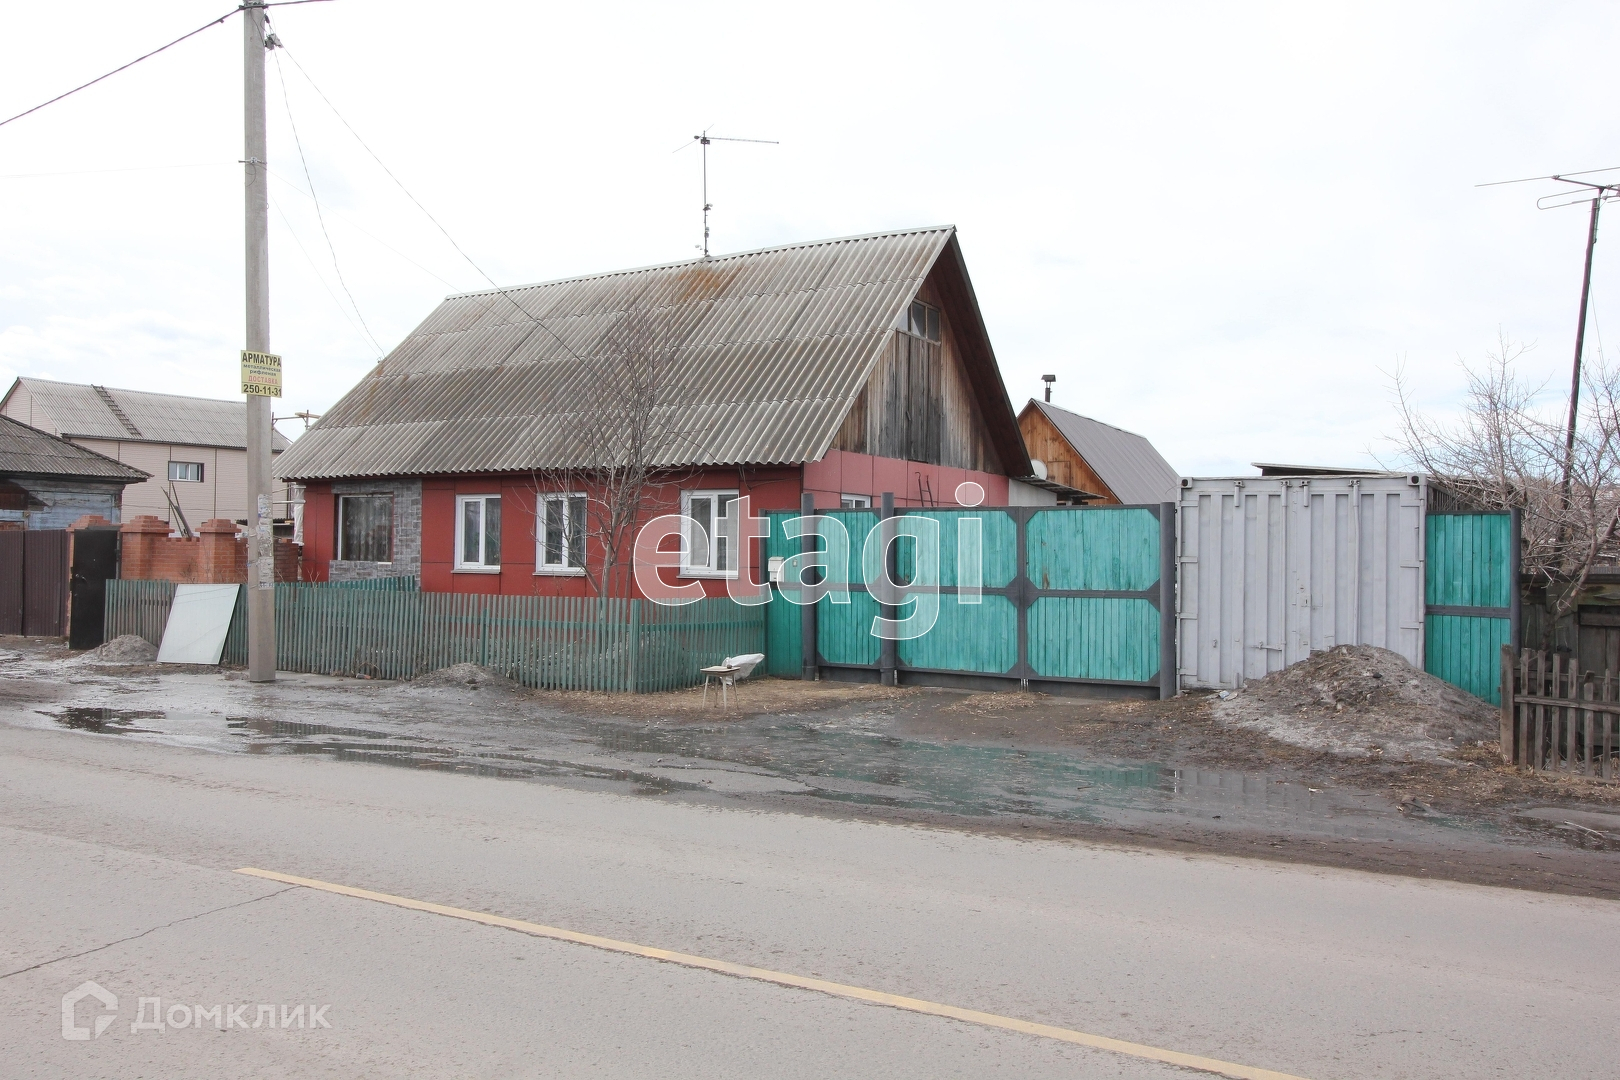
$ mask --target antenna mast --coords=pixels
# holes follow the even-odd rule
[[[709,245],[710,238],[709,213],[713,208],[707,197],[707,153],[709,145],[715,141],[780,145],[777,140],[738,138],[710,136],[706,128],[702,133],[693,136],[693,140],[699,144],[702,151],[703,235],[702,252],[705,259],[710,258]]]

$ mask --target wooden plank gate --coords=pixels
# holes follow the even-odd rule
[[[1429,673],[1492,703],[1502,703],[1500,655],[1502,648],[1519,646],[1520,611],[1519,572],[1520,528],[1519,511],[1479,513],[1428,513],[1426,521],[1426,560],[1424,668]]]
[[[931,632],[897,643],[888,657],[871,628],[883,611],[866,586],[862,555],[867,537],[880,524],[877,510],[816,511],[842,523],[849,534],[848,604],[824,596],[815,606],[813,667],[821,677],[992,688],[1026,687],[1052,693],[1071,693],[1084,686],[1116,688],[1117,693],[1175,695],[1174,607],[1174,504],[1121,507],[989,507],[903,510],[905,514],[939,522],[939,616]],[[776,587],[766,612],[767,668],[773,675],[796,676],[806,669],[801,608],[785,600]],[[981,577],[978,603],[962,603],[957,556],[958,537],[971,537],[974,529],[958,530],[961,519],[978,519]],[[781,524],[798,512],[775,511],[765,548],[766,558],[786,558],[800,552],[801,540],[787,537]],[[909,578],[915,551],[903,537],[898,544],[897,579]]]
[[[1518,651],[1505,645],[1500,651],[1501,711],[1501,743],[1504,760],[1521,768],[1616,780],[1620,765],[1616,759],[1620,743],[1620,673],[1606,668],[1601,677],[1592,672],[1582,673],[1577,662],[1567,655],[1528,650]]]
[[[0,634],[18,634],[28,636],[63,636],[66,629],[69,583],[69,533],[65,530],[7,530],[0,533]]]

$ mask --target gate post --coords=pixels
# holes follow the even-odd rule
[[[893,492],[884,492],[881,497],[879,521],[880,538],[883,542],[884,574],[891,583],[897,578],[897,561],[893,533],[886,529],[886,524],[895,516]],[[881,685],[897,686],[897,643],[891,636],[881,640],[879,664]],[[898,614],[896,606],[885,604],[879,606],[883,618],[894,621]]]
[[[800,604],[801,626],[801,680],[814,681],[818,678],[817,633],[817,606],[813,604]],[[805,518],[815,514],[815,502],[813,493],[806,491],[801,494],[800,514]],[[801,533],[801,552],[807,555],[815,552],[817,536],[814,531]],[[802,592],[803,580],[801,571],[800,587]]]
[[[1177,585],[1176,576],[1178,565],[1175,547],[1176,527],[1176,503],[1162,502],[1159,506],[1159,558],[1160,566],[1159,599],[1160,674],[1159,679],[1159,692],[1161,700],[1173,698],[1179,691],[1178,655],[1176,638],[1178,627],[1176,604]]]

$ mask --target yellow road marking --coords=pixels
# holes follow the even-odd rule
[[[236,873],[518,931],[524,933],[667,962],[718,973],[814,991],[835,996],[1027,1034],[1244,1080],[1304,1080],[1294,1075],[998,1015],[855,986],[662,949],[469,910],[255,868],[239,868]]]

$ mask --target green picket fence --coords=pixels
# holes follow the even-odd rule
[[[525,685],[558,689],[643,692],[677,689],[700,681],[698,670],[727,656],[764,650],[764,613],[759,607],[741,607],[722,597],[670,609],[641,600],[469,595],[293,582],[276,586],[277,666],[280,670],[404,680],[465,661],[489,668]],[[159,644],[175,590],[172,582],[118,580],[107,582],[106,635],[135,634]],[[246,664],[245,600],[239,599],[226,640],[223,662]]]

